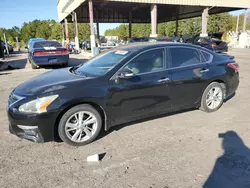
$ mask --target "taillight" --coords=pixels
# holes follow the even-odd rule
[[[68,52],[66,49],[65,50],[51,51],[47,51],[33,52],[34,57],[35,56],[49,55],[53,55],[56,54],[54,55],[63,54],[67,54]]]
[[[210,45],[213,47],[217,46],[216,45],[216,43],[211,43]]]
[[[236,63],[228,63],[227,66],[233,69],[234,69],[234,70],[236,74],[239,70],[239,65]]]
[[[46,55],[46,52],[45,51],[41,51],[39,52],[33,52],[33,55],[36,56]]]
[[[60,53],[63,54],[67,54],[68,52],[68,50],[61,50]]]

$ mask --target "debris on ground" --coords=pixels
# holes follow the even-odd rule
[[[107,153],[103,153],[99,154],[95,154],[87,157],[87,162],[99,162],[103,159],[106,154]]]
[[[92,155],[87,157],[87,162],[99,162],[99,154],[96,154]]]

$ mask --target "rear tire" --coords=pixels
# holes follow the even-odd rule
[[[63,68],[68,67],[68,63],[65,63],[63,64],[62,65]]]
[[[211,82],[213,83],[209,84],[203,93],[201,101],[200,111],[201,110],[209,113],[217,111],[223,104],[225,93],[225,88],[222,87],[222,84],[221,84],[217,82]]]
[[[82,104],[74,107],[68,110],[62,117],[59,123],[58,129],[58,133],[61,139],[66,143],[73,146],[82,146],[87,144],[91,142],[96,139],[96,138],[99,134],[101,130],[102,124],[102,120],[100,115],[97,110],[90,105],[86,104]],[[78,122],[81,121],[81,123]]]
[[[31,65],[32,69],[38,69],[38,68],[35,64],[31,62]]]

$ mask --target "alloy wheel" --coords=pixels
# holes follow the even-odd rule
[[[209,109],[216,109],[221,103],[223,99],[223,93],[221,88],[219,87],[212,87],[209,91],[206,98],[206,104]]]
[[[86,111],[79,111],[68,118],[68,119],[65,126],[65,132],[67,136],[71,141],[76,142],[83,142],[88,140],[94,135],[97,130],[97,119],[93,113]]]

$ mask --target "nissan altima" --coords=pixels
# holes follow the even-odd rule
[[[54,70],[40,75],[20,85],[13,90],[9,97],[7,110],[8,114],[10,132],[22,138],[37,142],[44,142],[51,141],[59,136],[62,141],[74,146],[86,145],[96,139],[102,129],[106,131],[112,126],[183,109],[198,108],[206,112],[215,112],[222,106],[225,99],[234,94],[239,84],[239,67],[232,56],[220,55],[201,47],[188,44],[162,42],[160,43],[139,43],[122,46],[101,54],[76,67]]]

